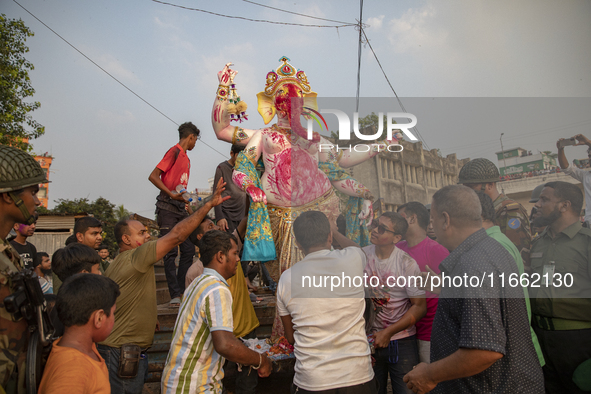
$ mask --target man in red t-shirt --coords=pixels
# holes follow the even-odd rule
[[[188,216],[185,206],[186,202],[181,195],[176,192],[177,185],[181,185],[187,189],[190,171],[190,161],[186,152],[193,149],[200,134],[200,130],[189,121],[179,126],[179,143],[169,149],[162,159],[150,174],[149,179],[160,191],[156,204],[157,221],[160,228],[160,236],[164,236],[179,222]],[[173,248],[164,258],[165,271],[171,299],[170,304],[174,306],[180,305],[180,298],[185,288],[185,278],[187,270],[191,266],[195,250],[194,245],[187,239],[180,246],[180,253],[178,273],[175,264],[175,260],[178,254],[177,248]]]

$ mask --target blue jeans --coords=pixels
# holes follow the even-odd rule
[[[413,394],[403,381],[403,377],[409,372],[419,363],[418,347],[415,335],[413,336],[390,342],[389,346],[385,348],[376,349],[374,356],[376,362],[374,368],[376,379],[378,383],[378,394],[387,394],[387,381],[389,372],[393,394]]]
[[[140,359],[137,376],[134,378],[120,378],[118,375],[118,371],[120,355],[120,349],[98,344],[97,347],[100,354],[104,359],[109,372],[109,378],[112,394],[141,394],[143,389],[144,383],[147,378],[148,372],[148,358],[144,353]]]
[[[171,299],[181,296],[185,289],[185,280],[187,271],[192,264],[195,251],[195,246],[188,238],[177,247],[175,247],[168,252],[163,259],[165,269],[165,273],[169,289]],[[160,228],[160,237],[169,233],[175,225],[186,218],[187,216],[182,214],[160,209],[157,218],[157,222]],[[180,249],[180,253],[178,273],[175,261]]]

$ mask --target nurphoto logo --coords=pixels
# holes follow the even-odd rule
[[[386,141],[392,141],[401,132],[412,141],[419,141],[410,130],[417,124],[417,119],[415,115],[408,113],[388,112],[386,116]],[[310,117],[307,123],[307,140],[313,140],[313,119],[322,127],[322,122],[326,127],[326,122],[324,118],[321,114],[333,114],[337,116],[339,126],[338,137],[339,141],[346,141],[351,139],[351,123],[347,114],[341,110],[331,109],[323,109],[318,112],[313,110],[313,114],[309,112]],[[385,150],[392,152],[401,152],[404,148],[399,144],[390,144],[382,142],[383,143],[363,144],[341,146],[330,144],[320,144],[320,151],[332,149],[334,147],[337,151],[342,150],[352,150],[358,152],[369,152],[375,145],[378,152]],[[383,111],[378,114],[379,123],[376,134],[362,134],[359,129],[359,112],[353,112],[353,131],[356,137],[365,141],[372,141],[381,138],[384,130],[383,119]],[[393,119],[406,119],[411,121],[407,123],[395,123]]]

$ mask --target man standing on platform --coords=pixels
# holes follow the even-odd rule
[[[231,233],[237,228],[240,222],[245,215],[246,200],[247,196],[245,192],[232,181],[232,175],[237,157],[240,152],[244,150],[244,146],[233,144],[231,148],[230,159],[219,164],[216,170],[214,181],[214,186],[220,178],[223,178],[227,185],[223,196],[231,196],[231,198],[215,208],[215,217],[217,224],[221,230]]]
[[[190,173],[190,161],[186,152],[193,149],[200,134],[200,130],[189,121],[179,126],[179,143],[168,150],[164,157],[152,172],[148,178],[160,191],[156,205],[157,222],[160,229],[160,236],[162,237],[169,233],[174,226],[188,216],[185,208],[186,202],[182,195],[176,192],[176,188],[180,185],[186,190]],[[180,254],[178,274],[175,263],[179,248],[175,247],[164,257],[165,272],[168,284],[171,300],[170,305],[175,306],[180,305],[180,297],[184,291],[185,275],[193,260],[195,249],[190,240],[186,239],[180,246]]]

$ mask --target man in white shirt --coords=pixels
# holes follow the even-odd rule
[[[558,155],[558,160],[561,168],[565,173],[578,180],[583,184],[585,195],[585,201],[586,205],[585,214],[585,220],[587,227],[591,227],[591,171],[580,169],[573,165],[569,165],[569,163],[564,152],[564,146],[561,145],[561,141],[566,140],[562,138],[557,141]],[[584,145],[588,146],[587,153],[591,163],[591,140],[581,134],[579,134],[571,138],[577,140],[576,146]]]
[[[366,262],[366,257],[359,247],[352,247],[331,251],[333,235],[328,219],[322,212],[312,211],[300,214],[293,224],[293,230],[298,248],[304,253],[305,258],[283,273],[277,287],[277,308],[285,329],[285,337],[294,347],[296,361],[292,392],[323,394],[377,394],[371,362],[369,346],[365,332],[363,315],[365,308],[363,280],[363,272]]]

